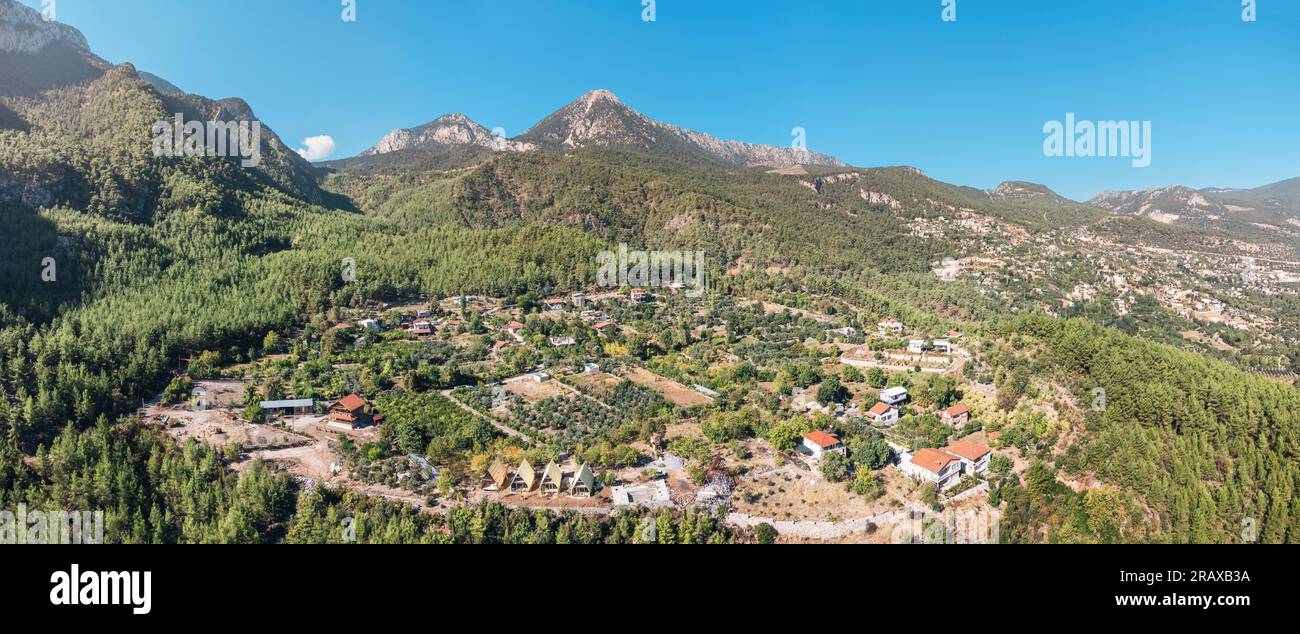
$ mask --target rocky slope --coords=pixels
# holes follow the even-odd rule
[[[501,151],[527,151],[535,148],[531,144],[513,141],[497,135],[460,113],[453,113],[441,117],[427,124],[415,128],[395,130],[384,137],[373,147],[363,152],[363,156],[381,155],[408,149],[432,146],[447,146],[466,145]]]
[[[11,0],[0,1],[0,51],[14,53],[37,53],[54,43],[62,43],[74,49],[89,52],[89,47],[85,38],[77,29],[55,21],[46,21],[41,13]]]
[[[507,152],[522,152],[543,148],[558,151],[586,148],[604,148],[630,150],[692,162],[718,164],[734,167],[758,167],[781,168],[805,165],[847,166],[836,158],[810,151],[724,140],[652,119],[623,104],[616,96],[604,89],[588,93],[540,121],[522,135],[513,139],[500,138],[462,114],[446,115],[428,124],[414,128],[394,130],[360,156],[377,156],[406,150],[469,146]]]
[[[740,167],[761,167],[780,168],[801,165],[846,166],[833,157],[802,149],[778,147],[725,140],[654,120],[627,106],[609,91],[597,90],[588,93],[539,122],[518,139],[523,141],[557,149],[577,148],[594,146],[624,148],[680,158],[707,160]]]

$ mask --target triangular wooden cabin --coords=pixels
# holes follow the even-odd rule
[[[562,490],[563,472],[553,460],[545,468],[542,476],[541,485],[542,494],[552,495],[557,494]]]
[[[482,482],[482,488],[489,491],[499,491],[505,489],[510,483],[510,474],[508,466],[497,458],[491,464],[484,474]]]
[[[587,464],[583,464],[575,475],[570,492],[573,497],[590,497],[594,492],[594,477],[591,470]]]
[[[511,481],[510,488],[510,492],[525,492],[532,491],[536,484],[537,475],[531,464],[524,458]]]

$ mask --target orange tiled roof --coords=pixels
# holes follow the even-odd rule
[[[916,451],[911,460],[912,464],[926,469],[934,473],[938,474],[950,463],[958,459],[958,458],[943,451],[930,448],[924,448]]]
[[[990,448],[983,445],[972,440],[960,440],[946,448],[947,452],[961,457],[967,460],[974,461],[981,459],[983,456],[991,452]]]
[[[823,449],[826,449],[840,444],[840,441],[834,436],[821,430],[810,432],[803,437],[812,442]]]

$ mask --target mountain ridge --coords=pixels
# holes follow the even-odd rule
[[[652,119],[626,105],[609,90],[592,90],[547,116],[513,139],[505,139],[491,133],[483,126],[458,113],[449,114],[417,127],[394,130],[359,156],[372,156],[431,146],[471,145],[497,151],[524,152],[543,148],[558,151],[594,147],[631,150],[673,157],[695,162],[705,162],[737,167],[787,168],[802,165],[850,166],[846,163],[828,155],[799,148],[785,148],[723,139]]]

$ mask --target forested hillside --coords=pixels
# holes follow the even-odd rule
[[[835,299],[866,315],[895,316],[922,330],[960,327],[1001,345],[982,353],[999,388],[1047,378],[1069,387],[1081,403],[1104,387],[1109,406],[1060,439],[1025,427],[1011,437],[1041,461],[1024,481],[1002,482],[1013,541],[1229,541],[1247,517],[1257,521],[1261,542],[1300,541],[1300,390],[1211,359],[1097,326],[1035,313],[1032,298],[1000,298],[969,282],[943,282],[931,272],[937,260],[983,256],[992,241],[1006,238],[1024,250],[1059,231],[1083,230],[1120,241],[1157,240],[1172,248],[1222,246],[1224,234],[1123,218],[1028,187],[986,192],[942,184],[911,168],[808,168],[796,173],[714,166],[613,149],[495,153],[482,148],[414,149],[312,167],[264,127],[261,166],[245,170],[234,158],[157,158],[151,151],[151,125],[180,113],[199,119],[236,120],[255,116],[243,101],[160,93],[129,65],[111,66],[70,42],[57,41],[38,52],[0,51],[0,218],[10,237],[0,255],[0,509],[18,504],[108,509],[111,540],[126,542],[328,542],[337,519],[368,508],[361,541],[498,542],[712,542],[750,539],[705,514],[634,514],[602,519],[471,505],[442,518],[327,488],[308,490],[258,464],[236,475],[217,451],[194,441],[181,446],[131,417],[205,350],[254,359],[268,333],[288,334],[340,308],[382,301],[474,294],[508,297],[585,288],[595,279],[596,253],[621,242],[645,248],[703,249],[717,291],[740,296],[777,293]],[[1089,525],[1088,497],[1061,485],[1053,470],[1118,486],[1126,495],[1113,503],[1114,526]],[[958,217],[987,233],[930,234],[927,226]],[[355,279],[342,275],[348,259],[355,263]]]

